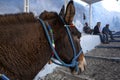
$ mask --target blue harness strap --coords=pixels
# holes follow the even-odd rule
[[[8,77],[3,74],[0,74],[0,80],[10,80]]]
[[[54,55],[60,63],[56,62],[53,57],[51,59],[55,64],[68,67],[76,67],[76,71],[78,71],[79,67],[78,69],[78,64],[77,60],[81,53],[82,53],[82,48],[76,56],[76,50],[74,46],[72,38],[68,27],[66,27],[70,41],[74,52],[74,56],[71,63],[70,64],[66,64],[65,62],[61,60],[56,51],[53,45],[52,46],[52,41],[49,35],[48,31],[44,22],[42,19],[39,19],[40,23],[42,24],[47,37],[49,43],[52,50],[53,50],[54,54]],[[50,27],[49,26],[49,28],[50,28]]]
[[[50,32],[52,43],[53,47],[55,48],[54,38],[53,35],[53,31],[51,27],[48,23],[47,21],[48,31]]]
[[[69,39],[74,53],[74,58],[76,55],[76,51],[72,38],[71,33],[70,35],[69,25],[65,25],[64,19],[60,16],[60,17],[66,28]]]

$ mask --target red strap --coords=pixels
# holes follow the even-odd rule
[[[72,28],[76,26],[73,24],[70,25],[71,29]]]
[[[51,53],[53,58],[54,55],[54,52]]]

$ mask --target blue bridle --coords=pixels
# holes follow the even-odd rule
[[[66,25],[66,29],[68,34],[71,45],[74,53],[74,56],[71,63],[69,64],[68,64],[61,60],[56,51],[53,45],[52,46],[52,41],[49,35],[49,33],[43,20],[41,19],[39,19],[40,23],[42,24],[47,37],[49,43],[52,50],[53,50],[54,54],[54,55],[56,58],[60,63],[56,62],[53,57],[51,59],[55,64],[68,67],[75,67],[77,72],[78,70],[79,72],[78,64],[79,64],[77,60],[81,53],[82,53],[82,49],[80,50],[78,54],[76,54],[76,51],[73,41],[71,34],[70,35],[69,25]],[[61,19],[65,25],[65,23],[64,20],[61,16]],[[49,28],[51,28],[50,25]]]
[[[10,80],[6,75],[2,74],[0,74],[0,80]]]

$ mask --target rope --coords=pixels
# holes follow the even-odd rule
[[[69,25],[65,25],[67,32],[67,33],[69,37],[70,42],[74,53],[74,58],[76,55],[76,51],[72,38],[71,33],[70,35]],[[60,15],[60,17],[64,24],[65,24],[65,23],[62,17]]]
[[[67,64],[61,60],[56,51],[53,45],[52,44],[52,40],[50,38],[48,31],[44,22],[42,19],[39,19],[40,23],[42,24],[47,37],[49,43],[51,48],[53,51],[55,56],[60,63],[56,62],[53,58],[53,56],[51,59],[54,63],[62,66],[71,67],[76,67],[77,72],[79,68],[78,69],[78,64],[77,59],[79,56],[81,52],[82,54],[82,48],[79,52],[77,56],[76,53],[75,48],[73,48],[74,52],[74,57],[71,63],[69,64]],[[72,44],[72,48],[74,46],[71,35],[70,34],[70,32],[68,28],[67,29],[69,37],[70,36],[70,40]]]
[[[8,77],[3,74],[0,74],[0,80],[10,80]]]
[[[60,58],[57,54],[57,53],[53,46],[52,47],[52,42],[49,35],[45,24],[42,19],[39,19],[41,24],[42,24],[44,29],[47,36],[48,41],[50,45],[50,46],[52,49],[55,55],[58,60],[59,61],[64,65],[66,65]]]
[[[54,38],[53,35],[53,31],[51,27],[48,23],[47,21],[47,23],[48,29],[50,33],[52,42],[53,47],[55,48]]]

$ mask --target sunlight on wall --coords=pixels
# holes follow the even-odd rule
[[[109,11],[115,11],[120,12],[120,1],[112,0],[103,0],[102,3],[103,7]],[[80,0],[74,0],[74,1],[79,3],[83,5],[84,6],[89,5],[84,2]]]
[[[88,4],[80,0],[73,0],[76,2],[83,5],[84,6],[88,5]]]
[[[120,6],[116,0],[106,0],[102,1],[102,3],[103,7],[109,11],[113,11],[120,12]]]

